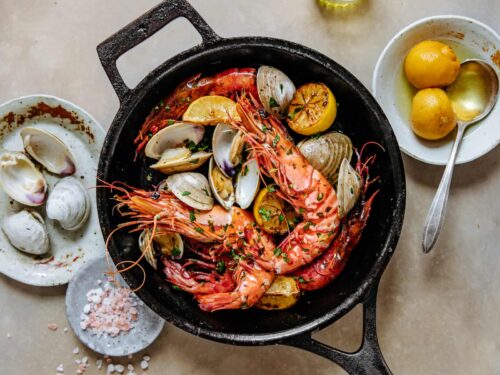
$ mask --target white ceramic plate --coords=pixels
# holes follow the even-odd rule
[[[81,317],[84,307],[87,303],[87,299],[86,295],[88,291],[99,287],[98,280],[105,281],[107,276],[104,273],[110,269],[104,257],[101,256],[84,266],[75,276],[71,281],[68,287],[66,295],[66,312],[68,321],[74,332],[84,345],[101,354],[111,356],[124,356],[133,354],[144,349],[154,342],[161,332],[165,321],[137,298],[138,304],[137,308],[138,312],[138,320],[133,324],[133,328],[127,333],[121,333],[115,337],[107,335],[98,336],[91,333],[90,330],[83,330],[80,326]],[[122,287],[128,287],[122,278],[118,275],[117,279]]]
[[[89,189],[95,186],[98,161],[105,133],[99,124],[86,112],[74,104],[53,96],[43,95],[33,95],[15,99],[0,105],[0,149],[23,151],[22,141],[19,132],[21,128],[29,126],[50,131],[62,140],[69,148],[76,161],[76,171],[74,175]],[[70,232],[62,229],[54,222],[46,218],[44,206],[35,209],[44,217],[48,229],[51,247],[50,253],[41,259],[21,252],[12,247],[2,231],[0,231],[0,272],[23,283],[39,286],[49,286],[66,284],[81,266],[104,253],[104,245],[97,215],[95,189],[90,189],[89,194],[91,199],[92,207],[88,222],[79,230]],[[21,210],[23,206],[11,199],[0,188],[0,221],[8,214]],[[49,191],[60,178],[43,171],[49,185]]]
[[[404,83],[403,62],[408,52],[415,44],[428,39],[441,41],[451,46],[455,51],[460,61],[469,58],[477,58],[485,60],[494,66],[497,73],[500,77],[500,37],[495,31],[478,21],[469,18],[458,16],[436,16],[417,21],[400,31],[387,45],[381,54],[375,68],[372,83],[372,90],[375,97],[381,105],[393,128],[402,151],[417,159],[430,164],[443,165],[447,163],[451,150],[455,132],[439,141],[426,141],[416,136],[411,130],[410,122],[411,94],[407,92]],[[490,115],[480,122],[467,130],[458,154],[457,163],[465,163],[473,160],[485,154],[500,143],[500,106],[498,102]]]

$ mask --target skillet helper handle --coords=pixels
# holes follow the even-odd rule
[[[363,340],[361,346],[356,352],[350,353],[339,350],[318,341],[312,338],[310,333],[294,337],[283,342],[282,344],[299,348],[324,357],[336,363],[351,375],[393,375],[385,362],[378,343],[376,328],[376,310],[377,290],[378,286],[375,286],[370,292],[363,304]]]
[[[97,46],[97,50],[100,61],[120,101],[122,103],[132,90],[126,85],[117,68],[116,63],[117,59],[122,55],[154,34],[175,19],[182,17],[188,20],[198,32],[202,38],[202,44],[209,44],[219,40],[220,38],[208,25],[196,10],[185,0],[165,0],[157,6],[153,8],[143,15],[120,30]]]

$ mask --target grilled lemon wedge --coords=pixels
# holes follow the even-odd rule
[[[288,110],[288,126],[297,133],[304,135],[311,135],[326,131],[333,123],[336,117],[337,111],[337,105],[335,97],[329,88],[322,83],[308,83],[298,88],[292,100]]]
[[[231,120],[240,121],[240,118],[236,110],[236,102],[226,97],[213,95],[214,96],[204,96],[197,99],[190,104],[182,117],[183,121],[188,122],[205,125],[216,125],[219,123],[230,123]]]

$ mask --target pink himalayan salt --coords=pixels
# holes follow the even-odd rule
[[[133,327],[133,323],[138,320],[137,299],[127,288],[117,288],[107,282],[103,287],[96,288],[89,291],[86,296],[88,302],[81,317],[80,327],[84,330],[90,329],[91,333],[100,336],[104,334],[115,337],[121,333],[130,331]]]

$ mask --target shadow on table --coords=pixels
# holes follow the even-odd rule
[[[21,283],[6,276],[0,273],[0,280],[6,284],[17,292],[23,294],[35,295],[40,296],[52,296],[65,295],[66,290],[67,286],[65,285],[46,287],[42,287],[29,285]]]

